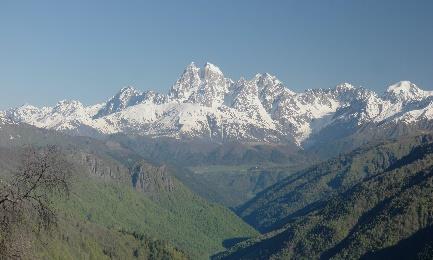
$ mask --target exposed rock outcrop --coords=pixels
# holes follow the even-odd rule
[[[145,193],[172,192],[175,188],[175,184],[172,177],[170,175],[166,166],[154,166],[150,164],[143,161],[139,161],[141,162],[136,163],[131,170],[131,175],[133,187],[137,190]]]

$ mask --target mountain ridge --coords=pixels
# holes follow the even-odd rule
[[[78,101],[61,101],[54,106],[38,108],[28,105],[9,109],[0,113],[0,120],[33,125],[37,127],[57,130],[76,135],[104,135],[118,133],[142,135],[154,137],[168,137],[178,139],[196,139],[217,142],[236,141],[245,142],[290,143],[300,147],[318,140],[322,131],[331,128],[335,130],[350,129],[351,133],[361,130],[363,126],[372,124],[376,127],[382,127],[400,125],[412,125],[422,122],[428,122],[419,127],[431,127],[429,123],[433,118],[433,91],[425,91],[409,81],[402,81],[388,87],[386,91],[380,95],[373,91],[346,83],[339,84],[333,88],[308,89],[303,92],[296,93],[289,89],[277,78],[269,73],[257,74],[250,80],[242,78],[236,81],[225,77],[221,69],[208,62],[201,69],[191,62],[185,69],[179,78],[165,95],[152,91],[140,91],[132,87],[124,87],[114,96],[105,102],[87,107]]]

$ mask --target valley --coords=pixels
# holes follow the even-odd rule
[[[18,156],[10,157],[10,153],[19,155],[24,145],[44,146],[50,143],[60,147],[74,167],[74,177],[68,199],[53,199],[59,215],[59,227],[52,232],[42,234],[33,244],[34,255],[43,258],[63,258],[118,259],[135,257],[145,259],[267,259],[306,258],[336,259],[350,257],[371,258],[403,248],[431,225],[429,192],[432,136],[428,134],[415,135],[367,143],[347,153],[343,151],[337,156],[327,158],[319,147],[295,151],[279,146],[260,144],[249,145],[232,143],[228,145],[191,143],[168,140],[151,140],[135,136],[111,136],[104,138],[81,137],[38,128],[24,124],[3,124],[0,133],[2,176],[19,166]],[[417,257],[420,252],[429,256],[430,241],[410,256]],[[372,244],[372,234],[384,233],[386,227],[391,233]]]

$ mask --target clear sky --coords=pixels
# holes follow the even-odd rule
[[[292,90],[301,91],[307,88],[331,87],[341,82],[349,82],[382,92],[392,83],[402,80],[410,80],[425,89],[433,89],[433,1],[399,0],[338,0],[256,1],[252,0],[198,1],[134,1],[84,0],[62,1],[31,0],[27,1],[0,0],[0,89],[2,95],[0,109],[25,103],[37,105],[52,105],[61,99],[78,99],[86,104],[90,104],[102,101],[113,95],[123,86],[132,85],[141,90],[151,89],[166,92],[178,77],[186,65],[193,61],[200,65],[208,61],[219,66],[227,76],[237,79],[241,76],[250,77],[259,72],[269,72],[277,76]]]

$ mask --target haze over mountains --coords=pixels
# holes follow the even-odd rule
[[[131,87],[122,88],[117,94],[104,103],[86,106],[78,101],[61,101],[53,107],[39,108],[29,105],[9,109],[0,113],[0,120],[16,123],[26,123],[42,128],[58,130],[75,135],[99,136],[108,134],[119,133],[157,137],[168,137],[178,139],[220,142],[258,142],[291,144],[302,147],[357,133],[373,133],[377,135],[398,135],[411,129],[423,130],[430,129],[433,116],[433,92],[423,90],[409,81],[402,81],[388,87],[385,93],[380,94],[365,88],[344,83],[328,89],[310,89],[300,93],[293,92],[274,76],[267,73],[255,75],[252,79],[240,79],[235,81],[224,76],[223,72],[215,65],[207,62],[201,69],[191,62],[166,94],[149,91],[142,92]]]

